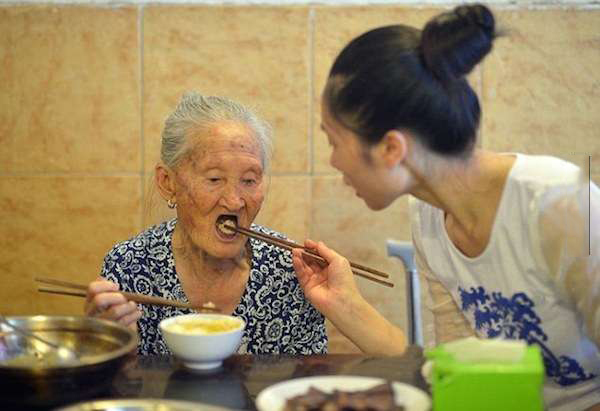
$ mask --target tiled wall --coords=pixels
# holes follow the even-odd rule
[[[276,146],[270,191],[258,221],[299,240],[309,237],[323,240],[352,259],[391,272],[397,287],[391,290],[358,279],[365,294],[381,312],[403,327],[405,322],[404,284],[401,264],[385,257],[385,238],[410,240],[406,198],[381,213],[370,212],[328,165],[329,149],[319,127],[319,96],[329,66],[340,47],[356,34],[375,26],[400,22],[419,26],[442,9],[407,6],[334,7],[330,6],[191,6],[171,5],[108,7],[70,6],[0,6],[0,276],[0,312],[4,314],[80,314],[83,302],[75,298],[37,294],[34,276],[49,276],[85,282],[97,277],[103,256],[113,243],[128,238],[167,213],[151,189],[151,175],[157,156],[162,122],[184,90],[193,89],[208,94],[226,95],[256,107],[275,126]],[[497,9],[498,18],[510,35],[497,41],[495,51],[470,78],[481,96],[484,113],[480,146],[496,150],[550,153],[581,163],[592,155],[592,174],[600,154],[600,9]],[[350,351],[356,349],[331,327],[331,351]]]

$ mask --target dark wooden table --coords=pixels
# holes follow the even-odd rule
[[[121,369],[107,387],[100,392],[78,400],[132,398],[157,398],[181,400],[213,405],[239,410],[255,410],[255,400],[259,392],[272,384],[294,378],[322,375],[351,375],[375,377],[411,384],[427,392],[428,388],[420,373],[420,369],[424,361],[421,349],[417,347],[410,347],[404,355],[395,357],[377,357],[349,354],[333,354],[318,356],[292,356],[270,355],[266,356],[236,355],[227,359],[220,368],[210,371],[191,371],[185,368],[174,358],[167,356],[133,357]],[[58,392],[55,404],[38,409],[52,409],[58,405],[65,405]],[[99,382],[89,381],[94,384]]]

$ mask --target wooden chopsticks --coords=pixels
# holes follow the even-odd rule
[[[294,248],[298,248],[302,249],[305,256],[323,267],[328,264],[325,259],[312,250],[302,246],[296,243],[241,227],[235,226],[225,223],[224,226],[229,229],[239,233],[265,242],[290,251]],[[370,276],[374,275],[379,277],[388,278],[389,274],[352,262],[350,262],[354,274],[361,277],[389,287],[394,287],[394,283],[377,278]],[[371,275],[366,274],[358,270],[361,270]]]
[[[199,311],[216,312],[221,312],[218,308],[211,305],[205,304],[201,306],[192,306],[191,304],[165,298],[141,294],[121,291],[116,291],[124,296],[127,300],[145,304],[168,306],[191,309]],[[86,291],[88,286],[55,279],[47,278],[35,278],[34,280],[40,283],[63,287],[72,289]],[[69,291],[57,289],[38,288],[39,293],[40,292],[80,297],[86,297],[86,292]]]

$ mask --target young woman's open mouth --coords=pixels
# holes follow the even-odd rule
[[[219,215],[216,221],[216,231],[218,236],[223,240],[230,241],[235,238],[237,234],[234,230],[228,227],[237,227],[238,219],[236,215],[224,214]]]

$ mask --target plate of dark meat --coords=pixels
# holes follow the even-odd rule
[[[406,411],[426,411],[430,409],[431,403],[429,396],[418,388],[403,383],[368,377],[350,376],[318,376],[294,379],[273,385],[260,392],[256,400],[256,405],[259,411]]]

